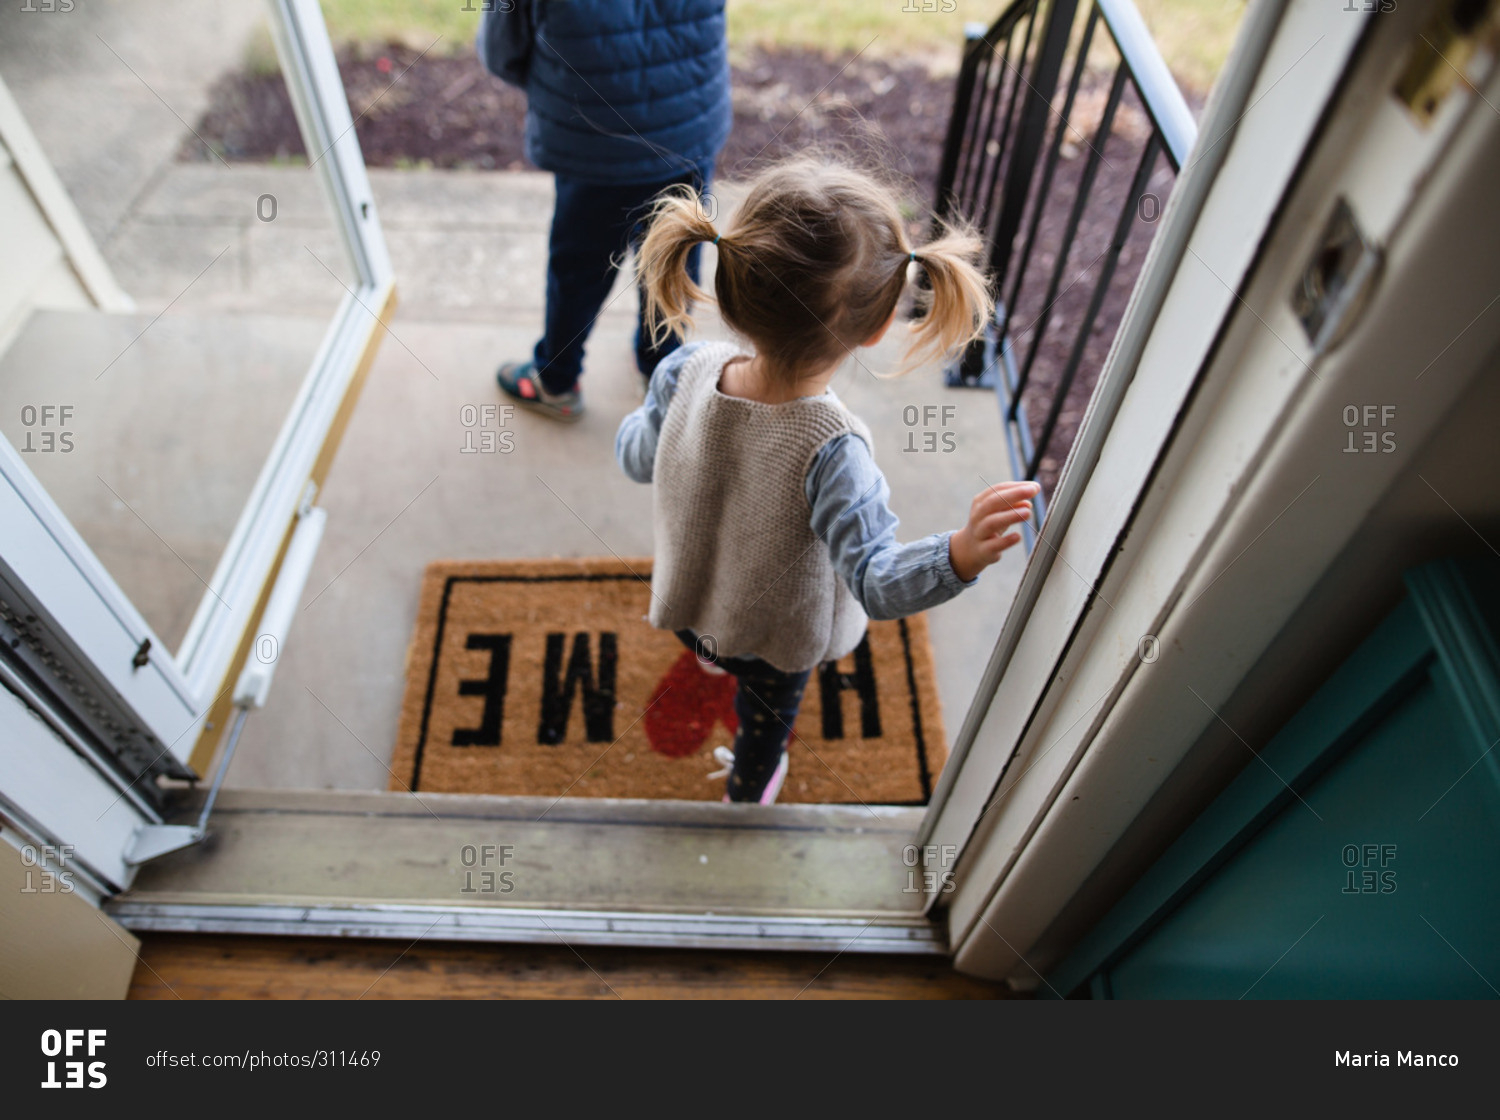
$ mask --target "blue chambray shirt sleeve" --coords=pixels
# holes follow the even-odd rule
[[[616,458],[627,476],[636,482],[649,483],[653,481],[655,457],[661,426],[675,391],[681,369],[687,358],[704,343],[699,342],[680,347],[659,362],[654,372],[643,404],[624,418],[618,428],[615,443]]]
[[[953,571],[949,557],[949,530],[904,545],[895,536],[899,521],[889,508],[889,487],[864,440],[849,433],[829,442],[815,457],[806,476],[805,491],[812,513],[811,528],[827,546],[835,569],[871,619],[895,619],[923,611],[953,598],[979,578],[964,583]]]

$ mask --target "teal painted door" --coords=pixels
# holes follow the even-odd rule
[[[1052,980],[1065,992],[1087,979],[1094,994],[1122,998],[1497,998],[1500,990],[1500,751],[1500,690],[1491,610],[1494,570],[1443,562],[1410,575],[1410,596],[1193,825],[1084,942]]]

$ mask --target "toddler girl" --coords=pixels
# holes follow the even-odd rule
[[[876,345],[890,328],[914,265],[925,273],[930,293],[924,314],[912,327],[911,364],[941,358],[980,334],[992,308],[984,279],[973,263],[981,247],[976,237],[955,231],[915,250],[908,244],[897,199],[869,174],[806,157],[762,173],[725,229],[716,229],[689,188],[660,196],[637,260],[650,324],[659,337],[687,332],[691,301],[708,299],[688,275],[688,254],[702,241],[717,245],[716,301],[725,323],[750,346],[708,342],[682,346],[656,366],[644,404],[624,419],[616,437],[616,456],[632,480],[654,483],[655,560],[649,621],[674,632],[706,663],[735,675],[738,725],[729,766],[726,800],[772,803],[786,778],[788,740],[811,669],[844,656],[860,643],[869,618],[893,619],[924,610],[955,597],[1016,542],[1038,486],[1029,482],[994,486],[973,499],[965,526],[906,544],[897,543],[886,481],[873,460],[870,431],[828,388],[833,375],[855,348]]]

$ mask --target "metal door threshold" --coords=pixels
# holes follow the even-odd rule
[[[401,940],[575,944],[675,948],[945,954],[948,948],[937,927],[923,919],[866,919],[822,917],[761,918],[707,913],[632,913],[591,910],[450,907],[392,904],[305,906],[258,904],[223,904],[196,900],[177,902],[119,902],[107,908],[112,917],[133,931],[383,938]]]
[[[106,905],[109,914],[133,931],[220,933],[703,948],[946,954],[946,930],[925,916],[921,869],[910,865],[921,808],[872,806],[730,806],[709,803],[350,792],[224,791],[203,845],[163,857],[142,868],[133,887]]]

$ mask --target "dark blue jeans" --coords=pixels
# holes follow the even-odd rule
[[[734,762],[727,786],[730,801],[757,802],[766,788],[788,742],[811,671],[785,672],[760,659],[710,656],[691,630],[680,630],[675,634],[703,660],[713,663],[736,677],[737,687],[734,702],[738,725],[733,746]]]
[[[556,200],[550,235],[544,334],[535,347],[533,356],[544,388],[553,394],[569,391],[576,385],[583,363],[585,343],[614,282],[618,263],[643,239],[650,202],[666,187],[680,183],[692,184],[701,194],[710,183],[710,172],[694,171],[661,182],[641,184],[596,184],[555,175]],[[644,295],[638,291],[639,308],[635,344],[637,368],[648,377],[659,361],[681,344],[672,336],[655,348],[644,324]],[[696,283],[699,276],[700,249],[696,246],[688,257],[688,271]]]

